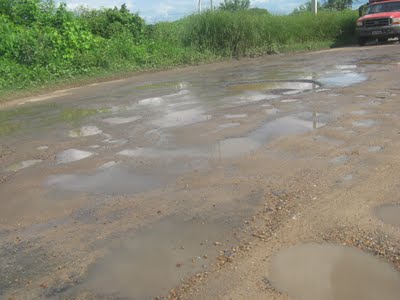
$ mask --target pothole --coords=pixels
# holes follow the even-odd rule
[[[266,81],[246,82],[236,83],[228,85],[228,89],[235,91],[249,91],[270,92],[268,93],[287,95],[299,93],[305,91],[309,91],[314,90],[320,87],[320,85],[318,82],[310,80],[294,80],[292,81]]]
[[[353,121],[353,126],[358,127],[373,127],[377,122],[375,120],[367,119],[368,120]]]
[[[57,154],[56,159],[58,164],[62,164],[69,163],[81,160],[89,157],[93,155],[93,153],[91,152],[74,149],[69,149]]]
[[[384,223],[398,227],[400,227],[400,205],[387,205],[387,204],[376,208],[375,211],[375,215]]]
[[[134,116],[130,117],[117,117],[107,118],[102,121],[112,125],[118,125],[130,123],[140,120],[143,117],[139,116]]]
[[[322,245],[314,244],[304,244],[284,250],[273,258],[269,274],[269,279],[275,288],[299,300],[353,300],[357,299],[370,300],[382,299],[389,300],[399,299],[400,291],[400,275],[388,264],[373,257],[355,248],[326,244]]]

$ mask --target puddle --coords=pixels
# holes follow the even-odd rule
[[[128,141],[129,140],[123,139],[118,139],[114,140],[110,139],[106,139],[101,142],[106,143],[115,147],[119,147],[125,145]]]
[[[265,92],[286,93],[299,93],[305,91],[315,90],[315,89],[319,88],[319,84],[310,80],[306,80],[302,81],[270,81],[250,82],[246,82],[227,85],[229,90],[238,91],[260,91]]]
[[[400,205],[383,205],[375,209],[375,215],[384,223],[398,227],[400,227]]]
[[[92,145],[88,147],[91,149],[97,149],[102,147],[99,145]]]
[[[42,151],[46,150],[50,147],[46,146],[40,146],[36,148],[37,150]]]
[[[112,161],[105,163],[101,166],[99,168],[100,170],[104,170],[115,166],[120,164],[120,162]]]
[[[355,69],[358,67],[355,65],[336,65],[336,67],[335,65],[336,69],[343,70]]]
[[[366,110],[359,110],[357,111],[352,111],[351,114],[354,115],[365,115],[369,112]]]
[[[143,105],[158,106],[163,104],[164,103],[164,99],[159,97],[154,97],[156,98],[149,98],[141,100],[137,103],[140,105]]]
[[[273,115],[279,113],[279,109],[273,108],[269,108],[271,109],[267,109],[265,110],[266,114],[271,115]]]
[[[135,116],[131,117],[115,117],[111,118],[103,119],[103,122],[105,122],[112,125],[118,125],[130,123],[140,120],[143,117],[139,116]]]
[[[382,151],[384,149],[380,146],[373,146],[368,148],[368,152],[373,153],[377,153]]]
[[[34,166],[35,165],[42,162],[42,160],[26,160],[28,161],[23,161],[12,165],[7,168],[6,171],[15,172],[16,172],[23,169]]]
[[[319,93],[329,91],[331,91],[331,89],[321,88],[319,89],[317,89],[316,92]]]
[[[89,267],[87,278],[84,282],[82,288],[93,292],[97,298],[104,297],[138,299],[153,299],[158,296],[167,294],[171,288],[180,284],[182,279],[195,274],[204,269],[215,260],[215,257],[233,241],[229,241],[228,226],[221,222],[211,223],[180,219],[176,217],[169,217],[162,220],[153,225],[143,229],[133,236],[113,241],[108,253]],[[226,255],[235,255],[227,250]],[[219,244],[215,245],[216,240]]]
[[[334,138],[321,135],[313,137],[313,140],[319,142],[325,143],[330,145],[337,146],[343,144],[344,142],[343,140],[339,140]]]
[[[171,111],[169,112],[159,119],[153,121],[152,123],[157,126],[161,128],[166,128],[179,126],[183,126],[192,124],[206,121],[211,119],[211,115],[205,114],[204,110],[200,108],[194,108],[185,110],[177,111]]]
[[[93,155],[95,153],[74,149],[68,149],[56,155],[56,160],[58,164],[64,164],[73,162],[81,160],[89,157]]]
[[[80,137],[84,137],[97,135],[103,132],[96,126],[84,126],[79,129],[71,130],[69,133],[69,137],[75,138]]]
[[[320,82],[325,86],[330,87],[345,87],[350,86],[356,84],[358,84],[367,80],[367,76],[366,75],[349,71],[351,72],[334,72],[326,73],[326,74],[319,77],[318,80]]]
[[[133,171],[115,166],[102,169],[94,174],[69,174],[57,175],[49,177],[46,184],[49,187],[62,190],[80,192],[88,192],[98,194],[130,194],[144,192],[154,188],[160,187],[169,181],[168,177],[158,174],[154,174],[143,172],[137,174]]]
[[[226,158],[231,158],[251,153],[274,139],[291,135],[302,134],[325,125],[324,123],[317,123],[311,120],[305,120],[292,116],[286,116],[266,123],[253,131],[248,136],[242,137],[229,138],[210,145],[203,145],[195,147],[184,147],[168,149],[158,148],[146,148],[126,149],[117,154],[132,157],[144,157],[156,159],[160,157],[169,157],[180,158],[185,157],[192,158],[197,157],[221,159]]]
[[[349,175],[344,175],[346,176],[342,177],[342,181],[347,182],[354,180],[353,179],[353,175],[351,174],[347,174]]]
[[[355,121],[352,122],[353,126],[358,127],[372,127],[378,123],[374,120],[369,119],[365,120]]]
[[[342,155],[344,156],[339,156],[332,159],[330,161],[331,164],[343,164],[349,161],[350,160],[348,156]]]
[[[281,251],[272,261],[268,278],[275,288],[299,300],[353,300],[357,299],[368,300],[384,299],[389,300],[398,300],[400,293],[400,275],[388,264],[358,249],[333,245],[304,244]]]
[[[225,129],[230,128],[237,127],[241,125],[240,123],[236,123],[232,122],[233,123],[226,123],[218,125],[218,128],[221,129]]]
[[[246,118],[249,116],[246,114],[228,114],[224,115],[224,118],[229,119],[237,119]]]
[[[291,103],[296,102],[299,100],[295,99],[285,99],[280,101],[283,103]]]

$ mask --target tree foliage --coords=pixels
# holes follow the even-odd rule
[[[231,12],[243,10],[246,10],[250,8],[250,0],[223,0],[225,1],[221,3],[219,7],[220,10],[231,11]]]

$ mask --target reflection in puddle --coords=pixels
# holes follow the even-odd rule
[[[229,119],[235,119],[246,118],[249,116],[246,114],[228,114],[224,115],[224,118]]]
[[[270,109],[266,109],[265,112],[269,115],[273,115],[279,113],[279,109],[273,108],[268,108]]]
[[[101,166],[99,168],[100,170],[104,170],[115,166],[119,164],[120,164],[120,162],[112,161],[105,163]]]
[[[326,73],[326,74],[319,77],[318,80],[320,82],[325,86],[332,87],[345,87],[360,83],[366,80],[367,80],[367,76],[359,73],[353,72],[349,71],[351,72],[334,72]]]
[[[318,88],[319,86],[317,83],[310,80],[305,80],[303,81],[272,81],[250,82],[232,84],[228,86],[228,89],[235,91],[280,91],[284,92],[295,91],[299,92],[303,91],[312,90]]]
[[[319,300],[323,299],[340,300],[353,300],[357,299],[370,300],[384,299],[389,300],[395,300],[399,298],[400,292],[400,275],[389,265],[357,249],[348,247],[329,245],[305,244],[282,251],[272,260],[269,279],[278,290],[300,300]]]
[[[368,148],[368,152],[373,153],[377,153],[383,150],[384,149],[380,146],[373,146]]]
[[[349,161],[349,157],[344,155],[343,156],[339,156],[334,158],[331,160],[330,159],[330,163],[335,164],[343,164]]]
[[[232,122],[233,123],[226,123],[218,125],[218,128],[221,129],[225,129],[235,127],[237,127],[241,125],[240,123],[236,123]]]
[[[74,149],[68,149],[56,155],[56,159],[58,164],[64,164],[73,162],[81,160],[89,157],[93,155],[95,153]]]
[[[353,126],[358,127],[372,127],[378,123],[374,120],[368,119],[367,120],[355,121],[352,122]]]
[[[229,138],[218,142],[212,145],[206,145],[195,147],[181,147],[177,149],[147,148],[126,149],[118,153],[120,155],[135,157],[146,157],[150,158],[169,157],[191,157],[218,158],[216,159],[229,158],[247,154],[256,150],[271,140],[289,135],[302,134],[308,131],[324,126],[326,123],[321,123],[314,120],[305,120],[292,116],[286,116],[266,123],[259,128],[253,131],[246,137]]]
[[[12,165],[6,169],[6,171],[15,172],[16,172],[23,169],[33,166],[43,161],[41,160],[26,160],[28,161],[23,161]]]
[[[183,126],[201,122],[206,121],[211,119],[211,115],[205,114],[204,110],[200,108],[194,108],[185,110],[177,111],[171,111],[159,119],[153,121],[153,124],[161,128],[165,128],[179,126]]]
[[[392,225],[398,227],[400,227],[400,205],[384,205],[375,209],[375,215],[382,221],[387,224]]]
[[[135,116],[131,117],[116,117],[104,119],[103,121],[112,125],[117,125],[131,123],[141,119],[143,117],[139,116]]]
[[[116,194],[137,193],[142,192],[159,187],[168,182],[170,179],[167,174],[161,174],[160,170],[146,174],[146,172],[140,172],[140,175],[134,172],[124,168],[106,166],[106,168],[99,169],[102,170],[92,175],[87,175],[71,174],[50,176],[47,181],[46,185],[53,188],[70,191],[83,192],[110,194]]]
[[[352,111],[351,114],[354,115],[365,115],[369,112],[366,110],[358,110],[356,111]]]
[[[42,151],[49,149],[49,147],[47,146],[40,146],[36,148],[37,150]]]
[[[158,106],[164,103],[164,102],[163,98],[157,97],[155,98],[149,98],[141,100],[137,103],[140,105],[147,105]]]
[[[176,217],[164,219],[150,227],[144,229],[131,237],[125,237],[120,240],[112,241],[115,247],[104,257],[95,262],[89,269],[87,278],[81,288],[91,290],[97,297],[110,296],[120,298],[128,297],[134,299],[153,299],[157,296],[167,294],[170,288],[179,284],[182,279],[194,274],[208,265],[222,250],[220,246],[215,246],[212,242],[219,241],[225,248],[233,242],[226,240],[230,237],[228,233],[229,227],[221,222],[215,223],[201,223],[194,221],[185,221]]]
[[[71,130],[69,133],[69,137],[75,138],[78,137],[84,137],[97,135],[103,132],[96,126],[84,126],[79,129]]]

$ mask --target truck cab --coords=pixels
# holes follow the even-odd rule
[[[390,38],[400,37],[400,0],[370,0],[365,10],[365,15],[361,17],[357,20],[357,25],[356,29],[358,38],[358,42],[360,46],[364,46],[368,41],[373,39],[382,42],[386,41]]]

